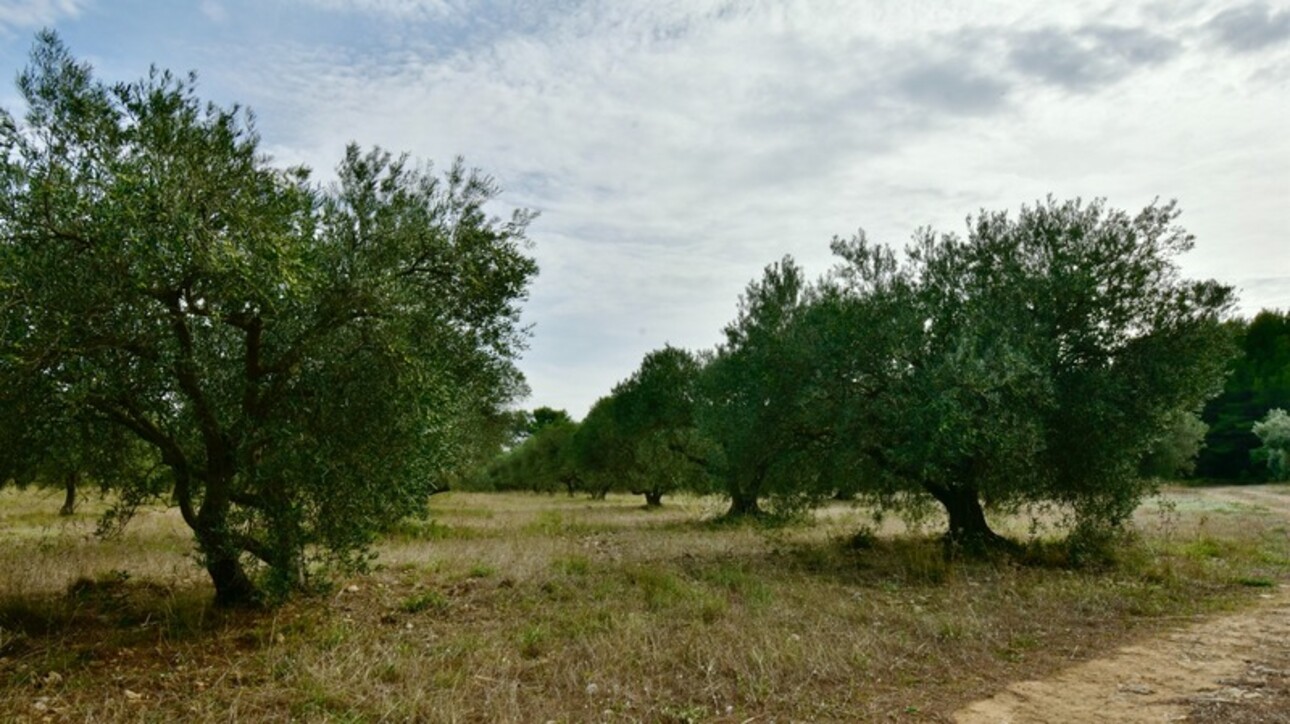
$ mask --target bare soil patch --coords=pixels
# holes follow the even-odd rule
[[[1046,678],[1015,683],[999,693],[958,710],[953,719],[964,724],[991,722],[1151,722],[1174,721],[1228,722],[1290,722],[1290,585],[1270,585],[1255,606],[1242,612],[1203,620],[1117,650],[1112,655],[1079,664]],[[1290,520],[1290,496],[1283,487],[1242,487],[1207,488],[1197,495],[1179,494],[1180,501],[1218,512],[1266,514]]]
[[[1015,683],[1004,691],[962,709],[953,718],[964,724],[1008,722],[1157,722],[1187,720],[1232,721],[1239,715],[1250,714],[1244,721],[1287,721],[1287,710],[1278,711],[1275,718],[1263,718],[1277,702],[1288,704],[1284,664],[1290,660],[1290,592],[1283,588],[1250,611],[1209,619],[1118,650],[1113,655],[1077,665],[1047,679]]]

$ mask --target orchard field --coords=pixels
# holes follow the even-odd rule
[[[639,497],[610,495],[606,500],[525,494],[449,493],[433,497],[428,520],[408,519],[377,547],[371,573],[338,580],[327,591],[262,612],[214,609],[210,582],[192,562],[192,540],[175,510],[146,507],[120,537],[100,542],[92,533],[104,502],[89,497],[71,520],[57,516],[58,495],[33,489],[0,493],[0,719],[22,721],[306,720],[311,721],[947,721],[961,708],[1022,679],[1041,679],[1073,665],[1233,610],[1249,609],[1276,595],[1290,569],[1290,487],[1172,488],[1143,504],[1111,557],[1073,552],[1044,522],[1015,517],[991,522],[1026,545],[1025,554],[988,560],[947,559],[938,536],[943,520],[911,526],[889,517],[877,524],[864,508],[838,501],[795,523],[719,523],[723,500],[681,496],[657,510],[642,509]]]
[[[846,721],[873,720],[1050,721],[1268,720],[1290,710],[1290,492],[1290,315],[1269,309],[1248,320],[1234,281],[1189,277],[1181,260],[1197,241],[1153,184],[1141,211],[1052,193],[1012,211],[977,209],[959,233],[919,225],[903,248],[860,231],[829,239],[830,266],[808,272],[795,236],[739,242],[781,249],[737,295],[733,315],[706,344],[674,327],[604,323],[615,334],[564,339],[541,295],[563,285],[561,308],[603,307],[550,263],[563,203],[514,208],[499,179],[459,158],[437,167],[413,154],[350,141],[329,166],[280,165],[247,106],[204,100],[196,75],[151,68],[135,81],[102,77],[50,27],[36,33],[10,108],[0,108],[0,721]],[[609,236],[665,257],[711,240],[716,212],[660,247],[644,226]],[[577,359],[520,362],[539,333]],[[710,310],[674,290],[625,307]],[[609,289],[630,288],[638,269],[596,261]],[[661,342],[608,391],[601,373]],[[1163,489],[1159,481],[1192,478],[1249,486]],[[727,273],[744,276],[749,255],[729,246]],[[540,258],[557,280],[535,288]],[[614,348],[612,365],[583,351]]]

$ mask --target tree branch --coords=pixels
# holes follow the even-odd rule
[[[197,519],[192,503],[191,470],[187,457],[176,440],[167,434],[134,404],[128,400],[120,399],[114,401],[99,397],[92,397],[87,401],[94,409],[133,432],[139,437],[159,450],[163,461],[175,474],[175,495],[183,518],[190,527],[196,529]]]

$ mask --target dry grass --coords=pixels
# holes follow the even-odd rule
[[[59,501],[36,492],[0,495],[0,719],[139,720],[552,721],[941,720],[954,708],[1016,679],[1034,677],[1200,613],[1236,604],[1290,571],[1290,539],[1280,510],[1196,491],[1174,491],[1172,508],[1145,507],[1137,523],[1138,541],[1121,549],[1114,567],[1063,568],[1064,553],[1053,545],[1035,544],[1030,563],[946,561],[936,540],[888,520],[873,537],[852,537],[869,520],[864,511],[839,504],[821,513],[816,523],[771,528],[712,524],[719,501],[683,497],[659,511],[644,511],[635,497],[602,501],[521,495],[450,494],[435,497],[430,521],[408,521],[381,547],[378,570],[340,583],[334,593],[261,614],[226,614],[208,608],[209,589],[189,559],[190,539],[171,511],[147,511],[121,540],[103,543],[91,539],[93,505],[70,524],[54,515]],[[1024,534],[1027,521],[999,521]]]

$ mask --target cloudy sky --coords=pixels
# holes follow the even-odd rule
[[[965,216],[981,209],[1011,209],[1043,197],[1106,197],[1111,205],[1136,210],[1157,198],[1178,200],[1198,245],[1184,261],[1187,272],[1237,285],[1246,313],[1290,303],[1290,3],[1169,0],[1142,3],[898,0],[0,0],[0,73],[11,79],[23,65],[35,30],[51,26],[106,79],[135,79],[152,63],[178,71],[197,70],[204,96],[222,103],[241,102],[255,110],[266,148],[281,164],[306,163],[326,177],[348,140],[405,151],[443,164],[457,154],[494,175],[505,188],[504,203],[541,211],[531,233],[542,270],[525,312],[535,334],[522,364],[534,393],[528,404],[564,407],[577,416],[661,344],[710,347],[733,314],[738,293],[768,263],[789,252],[816,273],[829,266],[828,239],[864,228],[872,239],[901,245],[918,226],[961,231]],[[19,109],[11,83],[0,86],[0,106]]]

